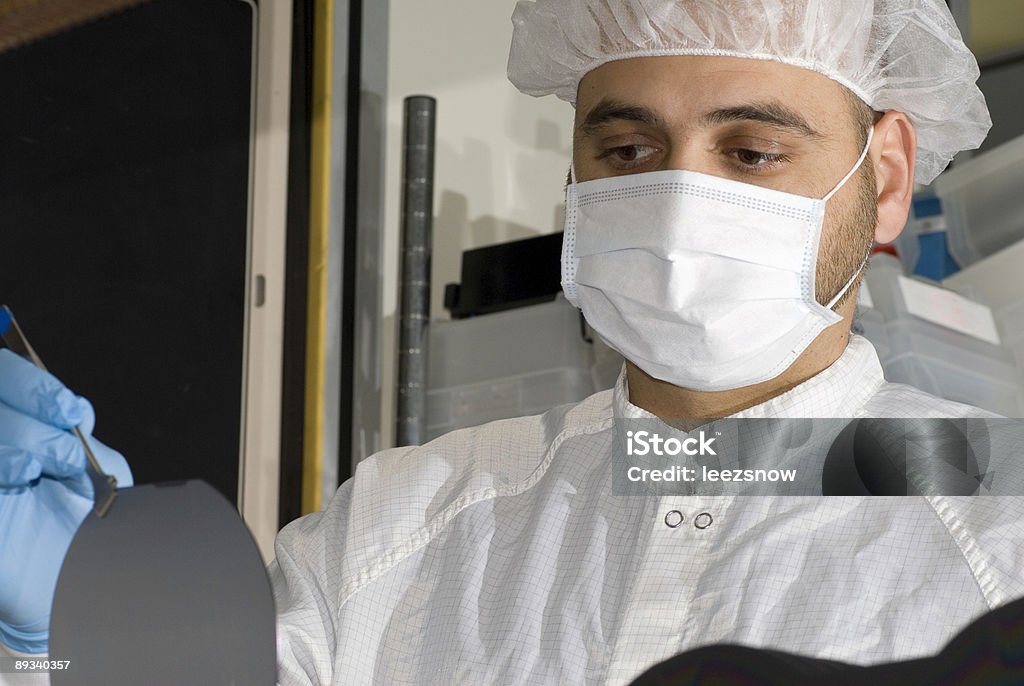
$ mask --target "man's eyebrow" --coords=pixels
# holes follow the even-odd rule
[[[616,120],[633,121],[643,123],[653,127],[663,129],[667,128],[664,121],[654,111],[642,106],[629,104],[618,101],[605,99],[599,102],[587,115],[580,129],[587,134],[593,134],[604,126]]]
[[[777,102],[770,102],[755,103],[712,110],[702,115],[701,122],[706,126],[710,126],[742,121],[754,121],[764,123],[777,128],[788,130],[801,136],[813,139],[824,139],[823,135],[816,130],[797,112]]]

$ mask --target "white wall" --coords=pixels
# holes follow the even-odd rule
[[[511,35],[513,0],[390,0],[385,217],[382,308],[383,317],[382,360],[384,448],[393,444],[397,288],[400,242],[400,192],[403,98],[410,95],[431,95],[438,100],[437,149],[434,206],[434,241],[431,315],[434,319],[449,317],[443,306],[444,284],[459,281],[460,257],[463,250],[562,230],[563,187],[571,152],[572,106],[551,96],[538,99],[521,94],[508,82],[505,73]]]

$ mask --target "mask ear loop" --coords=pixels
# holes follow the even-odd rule
[[[870,248],[869,251],[858,268],[853,275],[843,287],[826,306],[825,304],[826,309],[832,310],[838,302],[846,293],[856,280],[867,263],[870,256]]]
[[[874,127],[871,127],[868,131],[867,141],[859,158],[854,166],[822,200],[823,203],[828,201],[860,168],[867,156],[873,136]],[[831,310],[845,294],[856,280],[866,265],[870,256],[870,247],[868,252],[865,256],[862,262],[852,276],[839,292],[833,297],[825,307]]]
[[[849,171],[827,195],[822,198],[822,202],[827,202],[831,197],[843,187],[846,183],[860,168],[867,156],[873,136],[874,127],[872,126],[868,131],[867,140],[863,150],[855,165]]]

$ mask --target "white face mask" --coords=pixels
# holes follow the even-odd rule
[[[562,287],[569,301],[581,309],[588,322],[610,346],[653,377],[691,390],[709,391],[735,389],[772,379],[783,373],[824,329],[843,319],[831,309],[852,285],[868,258],[828,305],[822,306],[815,298],[816,265],[826,203],[855,173],[867,155],[873,128],[859,160],[846,176],[822,199],[809,198],[691,171],[659,171],[570,184],[567,188],[566,219],[562,255]]]

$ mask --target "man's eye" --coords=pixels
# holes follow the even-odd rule
[[[648,157],[655,152],[655,148],[651,146],[635,144],[631,145],[621,146],[607,149],[600,154],[598,158],[610,160],[613,165],[624,166],[629,166],[641,163]]]
[[[787,157],[783,154],[773,153],[765,153],[754,150],[746,149],[738,149],[733,151],[736,159],[744,165],[752,167],[763,167],[770,166],[776,163],[786,161]]]

